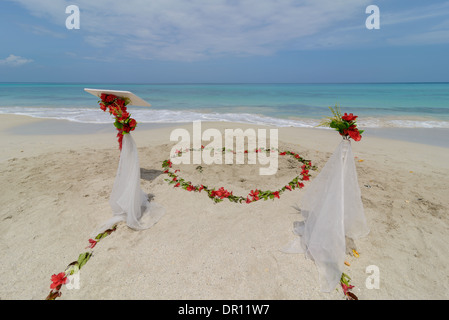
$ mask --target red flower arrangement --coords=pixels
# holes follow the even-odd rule
[[[62,273],[52,275],[51,279],[52,283],[50,286],[51,289],[54,289],[59,290],[64,283],[65,285],[68,281],[67,275],[64,272],[60,272]]]
[[[283,187],[276,191],[266,190],[265,191],[256,189],[251,191],[247,196],[242,196],[234,195],[232,191],[227,190],[223,187],[217,189],[202,185],[193,185],[190,181],[186,181],[177,174],[176,173],[180,170],[171,171],[173,164],[169,159],[162,162],[163,173],[167,174],[171,178],[163,179],[170,184],[174,184],[174,187],[180,187],[190,192],[201,192],[203,189],[213,201],[217,203],[226,199],[232,202],[241,203],[250,203],[261,200],[265,200],[278,198],[279,200],[281,194],[287,190],[291,191],[296,188],[302,188],[306,185],[300,181],[307,181],[310,179],[309,170],[316,170],[316,167],[312,165],[311,161],[303,158],[296,153],[288,151],[278,153],[282,156],[287,155],[291,155],[294,159],[303,164],[301,167],[302,172]],[[255,149],[256,153],[264,151],[271,152],[270,149]],[[183,151],[178,151],[176,156],[181,156]],[[222,148],[222,152],[233,151]],[[184,152],[195,150],[191,148]],[[248,149],[243,152],[248,154]]]
[[[127,110],[126,106],[131,101],[127,98],[122,98],[111,94],[107,94],[103,93],[100,97],[101,100],[99,101],[100,107],[104,112],[109,111],[109,113],[115,117],[115,121],[114,126],[117,128],[118,132],[117,136],[120,150],[122,149],[122,145],[123,135],[129,133],[135,129],[137,125],[136,120],[130,117],[130,115]]]
[[[358,116],[356,116],[351,113],[349,115],[345,112],[343,116],[339,107],[335,105],[335,108],[329,107],[332,112],[334,116],[326,118],[324,121],[319,124],[319,126],[325,126],[333,128],[337,131],[342,135],[344,139],[348,140],[351,138],[355,141],[360,141],[362,136],[361,135],[364,131],[357,128],[356,120]]]

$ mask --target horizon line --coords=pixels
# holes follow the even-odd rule
[[[120,85],[278,85],[287,84],[309,85],[332,84],[442,84],[449,83],[449,81],[397,81],[391,82],[387,81],[371,82],[81,82],[77,81],[73,82],[40,81],[11,81],[13,82],[0,81],[0,84],[81,84],[97,84]]]

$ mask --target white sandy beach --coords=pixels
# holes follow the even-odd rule
[[[279,250],[293,238],[292,223],[300,218],[295,206],[300,203],[303,190],[297,189],[283,194],[280,199],[239,204],[226,201],[216,204],[203,193],[192,193],[167,184],[161,166],[175,143],[168,140],[173,127],[150,129],[150,125],[139,127],[132,134],[138,147],[142,178],[141,188],[151,195],[153,200],[165,208],[166,213],[156,225],[146,231],[133,231],[122,222],[116,231],[98,243],[91,258],[80,272],[80,289],[62,289],[62,299],[345,299],[340,288],[330,293],[320,292],[317,270],[313,261],[307,259],[301,254],[286,254]],[[0,248],[2,263],[0,267],[0,299],[45,299],[50,290],[51,275],[61,272],[84,251],[95,228],[112,216],[108,201],[118,164],[119,152],[113,125],[92,129],[94,125],[85,125],[86,131],[82,132],[83,125],[60,120],[42,120],[22,116],[0,115],[3,124],[0,133],[1,192],[0,197]],[[449,299],[448,215],[449,201],[449,148],[374,137],[366,134],[361,141],[352,143],[361,192],[370,234],[355,242],[360,258],[347,255],[345,271],[352,279],[353,291],[362,300],[389,299]],[[341,140],[339,134],[330,130],[298,128],[279,128],[279,150],[292,150],[311,160],[319,169],[312,173],[312,178],[317,175]],[[230,165],[208,167],[204,165],[203,178],[239,193],[259,187],[274,188],[276,180],[247,173],[249,168]],[[368,289],[364,283],[369,275],[365,268],[376,265],[380,272],[380,289]],[[257,126],[221,122],[217,123],[203,123],[203,128],[253,128]],[[280,161],[283,175],[276,177],[280,182],[294,177],[295,169]],[[191,130],[192,124],[177,126]]]

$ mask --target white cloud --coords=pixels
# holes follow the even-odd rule
[[[425,5],[417,7],[409,8],[406,7],[399,11],[389,12],[388,11],[384,12],[381,6],[381,17],[382,25],[386,26],[391,25],[410,23],[416,23],[423,20],[429,20],[436,19],[441,17],[446,18],[449,14],[449,2],[448,1],[441,3],[437,4]]]
[[[347,26],[350,21],[359,20],[364,23],[366,5],[371,4],[369,0],[253,0],[234,1],[230,0],[154,0],[150,1],[138,0],[117,1],[103,0],[77,0],[77,4],[80,10],[80,27],[86,42],[99,48],[107,48],[113,52],[145,59],[196,60],[211,56],[236,55],[269,55],[282,50],[289,49],[297,40],[302,39]],[[49,17],[56,24],[64,26],[66,17],[65,7],[72,4],[70,0],[14,0],[39,17]],[[300,40],[297,45],[302,46]]]
[[[426,5],[405,9],[401,11],[385,13],[381,19],[381,25],[392,32],[385,37],[386,44],[397,46],[417,46],[441,44],[445,44],[449,43],[449,21],[447,18],[449,15],[449,1],[441,3]],[[394,29],[403,30],[406,28],[408,32],[394,32]]]
[[[16,67],[19,66],[29,63],[30,63],[34,60],[24,58],[22,57],[11,54],[6,58],[0,60],[0,65]]]
[[[434,31],[411,34],[410,35],[401,37],[388,39],[389,43],[393,45],[422,45],[445,44],[449,44],[449,30],[437,30],[439,31]]]
[[[31,32],[37,35],[48,36],[49,36],[60,39],[66,38],[66,35],[60,32],[56,32],[44,27],[35,25],[37,26],[29,26],[30,29],[31,27]]]

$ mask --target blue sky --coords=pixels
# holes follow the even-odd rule
[[[137,83],[264,83],[379,82],[449,82],[449,1],[379,0],[185,0],[129,0],[125,1],[87,0],[70,1],[60,0],[1,0],[0,5],[0,82],[62,82]],[[66,8],[70,5],[77,5],[80,11],[80,29],[66,29]],[[369,15],[365,12],[368,5],[377,5],[380,11],[380,29],[367,30],[365,22]]]

